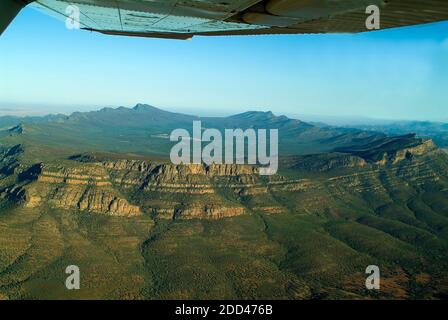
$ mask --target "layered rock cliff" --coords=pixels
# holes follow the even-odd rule
[[[402,149],[398,149],[394,140],[380,160],[374,160],[382,154],[377,146],[375,152],[366,150],[348,153],[335,153],[285,158],[281,162],[281,167],[289,173],[285,176],[277,175],[267,177],[259,176],[257,166],[241,165],[208,165],[203,164],[177,165],[154,161],[132,160],[127,159],[113,160],[88,156],[77,156],[55,163],[40,163],[24,166],[20,160],[23,149],[21,145],[2,149],[0,163],[3,167],[4,183],[16,177],[16,181],[0,189],[0,198],[6,201],[31,207],[48,206],[53,208],[127,217],[145,214],[168,219],[191,219],[195,218],[216,219],[236,216],[253,212],[260,212],[273,214],[300,209],[310,213],[321,213],[330,210],[330,200],[349,195],[369,196],[376,195],[387,202],[388,193],[395,188],[418,188],[428,183],[436,183],[448,174],[445,166],[439,163],[439,158],[447,156],[437,149],[431,141],[404,144]]]

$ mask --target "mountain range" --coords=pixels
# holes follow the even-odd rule
[[[333,128],[320,127],[283,116],[276,116],[271,112],[247,112],[227,117],[200,117],[164,111],[149,105],[138,104],[132,108],[104,108],[98,111],[86,112],[75,112],[69,116],[59,115],[54,115],[42,117],[14,118],[9,117],[5,119],[0,117],[0,124],[9,124],[9,128],[14,127],[21,130],[24,138],[39,144],[42,141],[56,146],[81,145],[83,150],[96,150],[100,147],[103,151],[120,152],[134,152],[146,155],[160,155],[167,154],[172,145],[167,139],[172,130],[179,128],[184,128],[191,131],[193,120],[201,120],[203,128],[231,129],[236,128],[245,129],[249,128],[278,129],[280,138],[279,154],[305,154],[315,152],[329,151],[336,147],[348,146],[367,139],[373,139],[382,138],[384,134],[364,131],[357,129]],[[11,134],[6,130],[1,135]]]
[[[267,112],[247,112],[228,117],[200,117],[164,111],[148,105],[139,104],[132,108],[108,108],[97,111],[42,117],[0,120],[4,127],[0,134],[0,298],[11,299],[300,299],[445,299],[448,295],[448,156],[430,139],[408,132],[398,135],[390,135],[383,132],[315,125]],[[203,128],[275,128],[280,131],[279,170],[275,176],[259,176],[257,165],[215,164],[173,165],[167,156],[173,143],[168,138],[171,131],[178,128],[191,129],[193,120],[201,120]],[[65,268],[74,264],[80,267],[82,278],[81,290],[69,291],[64,287]],[[365,286],[365,268],[374,264],[381,269],[381,290],[367,290]]]
[[[432,139],[438,146],[444,148],[448,147],[448,122],[420,121],[387,121],[375,123],[364,123],[361,121],[353,124],[348,123],[343,126],[348,128],[352,128],[369,131],[381,132],[390,135],[401,135],[410,133],[414,133],[421,137]],[[324,124],[323,126],[328,126]]]

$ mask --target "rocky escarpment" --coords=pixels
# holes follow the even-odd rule
[[[290,157],[283,161],[283,165],[284,165],[290,168],[304,171],[319,172],[325,172],[337,169],[345,169],[362,168],[366,166],[367,162],[363,159],[359,157],[348,154],[338,153],[333,153],[329,154],[311,155],[306,156]]]
[[[58,209],[76,210],[102,214],[113,216],[121,216],[126,217],[140,215],[141,211],[139,207],[135,205],[131,205],[124,197],[119,195],[115,190],[108,188],[99,188],[81,185],[56,185],[47,182],[43,183],[39,181],[27,187],[26,202],[25,207],[37,207],[45,205]]]
[[[71,185],[80,185],[103,186],[111,186],[110,178],[106,170],[96,165],[87,164],[74,166],[71,162],[68,167],[63,165],[53,166],[44,165],[41,170],[41,171],[37,178],[39,182],[56,184],[61,183]]]
[[[109,172],[114,182],[124,188],[133,188],[137,187],[146,191],[154,191],[171,193],[198,194],[214,194],[217,183],[214,179],[222,177],[228,181],[235,180],[245,183],[249,183],[258,176],[258,168],[253,166],[243,165],[218,165],[214,164],[209,166],[203,164],[175,165],[163,163],[153,163],[144,161],[130,160],[121,160],[114,162],[107,161],[102,164]]]
[[[336,151],[359,157],[370,163],[373,163],[381,165],[391,164],[395,164],[401,161],[412,159],[413,156],[420,156],[435,151],[437,149],[432,140],[417,138],[415,134],[408,134],[408,135],[392,137],[386,137],[364,145],[360,145],[353,147],[336,149]]]
[[[421,156],[437,150],[437,148],[432,140],[426,140],[421,143],[416,145],[404,148],[391,153],[385,152],[382,159],[378,163],[383,165],[389,163],[397,164],[401,161],[406,160],[410,160],[416,156]]]
[[[440,151],[429,140],[418,143],[405,139],[405,143],[400,139],[382,143],[383,151],[377,146],[370,150],[358,150],[351,153],[335,153],[286,158],[279,163],[288,175],[260,176],[257,167],[245,165],[208,165],[203,164],[177,165],[162,162],[124,159],[120,160],[105,160],[101,157],[80,155],[55,163],[39,163],[23,167],[19,159],[24,149],[20,146],[2,150],[1,163],[7,164],[9,176],[2,181],[10,183],[0,189],[1,199],[30,207],[48,206],[60,210],[64,209],[116,216],[128,217],[147,213],[155,217],[171,219],[191,219],[195,218],[216,219],[236,216],[253,212],[276,214],[287,211],[323,212],[330,211],[336,197],[343,202],[350,196],[371,197],[377,194],[381,201],[386,201],[391,190],[415,188],[440,182],[448,174],[445,164],[446,155]],[[382,154],[388,154],[385,162],[381,160]],[[365,159],[359,155],[371,155]]]
[[[242,215],[246,210],[242,207],[223,207],[210,204],[211,205],[197,206],[193,206],[175,210],[174,214],[174,218],[188,219],[199,218],[218,219],[237,216]]]
[[[43,164],[34,182],[27,187],[26,200],[26,206],[31,207],[46,205],[59,209],[68,209],[93,212],[115,216],[131,216],[141,214],[143,210],[137,205],[131,204],[122,193],[138,189],[144,193],[159,192],[169,194],[173,192],[180,194],[185,193],[199,195],[215,194],[214,186],[211,180],[215,177],[237,177],[256,173],[257,168],[247,166],[227,166],[183,165],[179,166],[167,164],[132,160],[124,160],[100,162],[87,162],[85,157],[81,157],[82,161],[72,161],[62,162],[56,166]],[[210,204],[175,202],[166,206],[146,206],[144,211],[172,219],[185,219],[198,218],[217,219],[244,214],[244,206],[228,203],[217,195]]]
[[[8,147],[0,147],[0,175],[10,175],[19,172],[20,168],[20,163],[19,158],[23,152],[23,146],[19,144],[14,146]]]
[[[403,188],[410,184],[418,185],[439,181],[438,172],[430,162],[437,151],[430,141],[425,141],[419,144],[407,144],[404,149],[389,148],[386,152],[394,155],[394,161],[384,164],[367,160],[357,155],[342,153],[323,154],[289,158],[280,165],[296,173],[295,177],[286,177],[279,175],[268,177],[259,176],[256,167],[236,165],[175,165],[135,160],[124,160],[100,162],[96,165],[105,167],[114,185],[123,190],[136,190],[148,195],[141,202],[146,210],[158,217],[173,218],[218,218],[237,215],[252,211],[276,214],[291,209],[291,205],[300,199],[298,206],[308,212],[323,212],[332,197],[321,197],[327,193],[337,197],[347,194],[362,194],[374,192],[387,194],[392,188]],[[303,172],[307,177],[300,177]],[[309,173],[315,176],[308,178]]]
[[[323,173],[335,170],[357,169],[359,170],[380,168],[381,166],[396,165],[404,161],[412,161],[413,158],[428,155],[435,152],[441,152],[431,140],[417,139],[414,134],[404,136],[380,139],[364,146],[360,146],[353,148],[337,148],[338,152],[301,156],[293,156],[282,159],[281,164],[284,168],[288,168],[308,172],[319,172]]]
[[[135,216],[141,214],[140,208],[137,206],[129,204],[128,201],[115,195],[111,192],[105,190],[88,188],[79,190],[80,189],[68,188],[60,190],[51,198],[50,203],[59,208],[68,208],[66,207],[76,208],[82,211],[85,211],[97,213],[103,213],[114,216]]]
[[[146,212],[163,218],[176,219],[189,219],[196,218],[217,219],[244,214],[247,210],[243,205],[228,200],[217,192],[217,188],[230,188],[235,194],[239,193],[256,194],[267,192],[266,187],[258,183],[258,169],[252,166],[238,165],[174,165],[163,163],[133,160],[102,161],[98,162],[94,157],[73,157],[71,161],[62,162],[57,165],[49,165],[43,164],[35,182],[27,187],[26,205],[30,207],[45,205],[60,209],[64,208],[118,216],[131,216]],[[131,204],[128,195],[136,192],[142,195],[142,199]],[[153,194],[164,194],[163,199],[159,201],[151,201]],[[188,198],[180,198],[184,194],[189,194]],[[199,198],[189,198],[197,195]]]
[[[43,164],[39,173],[34,182],[27,186],[26,206],[31,207],[36,207],[42,205],[48,205],[54,208],[77,210],[110,215],[113,216],[133,216],[141,214],[140,207],[130,204],[120,192],[113,188],[107,171],[101,166],[93,164],[81,164],[69,162],[55,166]]]
[[[3,190],[0,190],[0,199],[2,199],[15,203],[24,203],[26,200],[26,191],[22,186],[18,185],[14,185],[14,186],[4,188]]]

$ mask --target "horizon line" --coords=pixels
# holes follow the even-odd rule
[[[448,118],[439,120],[426,118],[427,119],[407,118],[387,118],[352,114],[348,115],[318,114],[303,113],[301,114],[288,112],[286,113],[277,113],[270,108],[262,109],[249,107],[244,111],[236,112],[238,111],[222,112],[222,109],[215,110],[219,112],[210,114],[210,111],[202,108],[186,107],[162,107],[152,104],[139,102],[130,106],[120,105],[102,105],[82,104],[44,104],[40,103],[32,104],[3,102],[5,103],[0,103],[0,118],[5,117],[27,118],[28,117],[42,117],[56,115],[70,116],[75,113],[97,112],[101,110],[110,108],[115,110],[121,108],[132,109],[139,105],[149,106],[163,111],[199,117],[225,117],[250,112],[258,112],[262,113],[269,112],[273,113],[275,117],[285,116],[291,119],[307,121],[308,122],[324,122],[324,120],[345,121],[349,120],[358,122],[358,124],[365,124],[358,121],[383,122],[421,122],[444,123],[448,123]],[[37,106],[50,108],[46,110],[35,112],[29,107]],[[71,108],[75,110],[62,111],[52,110],[51,107],[61,107]],[[209,114],[201,114],[196,112],[208,112]],[[19,105],[24,106],[28,106],[28,108],[19,107]],[[10,106],[1,107],[5,104]],[[303,118],[308,118],[308,120],[303,120]],[[314,117],[314,121],[309,119]]]

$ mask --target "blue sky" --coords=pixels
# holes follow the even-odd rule
[[[0,38],[0,114],[36,114],[96,109],[106,106],[132,106],[139,102],[148,103],[165,109],[206,115],[235,113],[250,110],[272,110],[275,114],[302,115],[353,116],[392,119],[448,120],[448,22],[356,35],[313,35],[195,38],[191,41],[183,41],[109,36],[83,31],[65,29],[65,23],[27,7]]]

